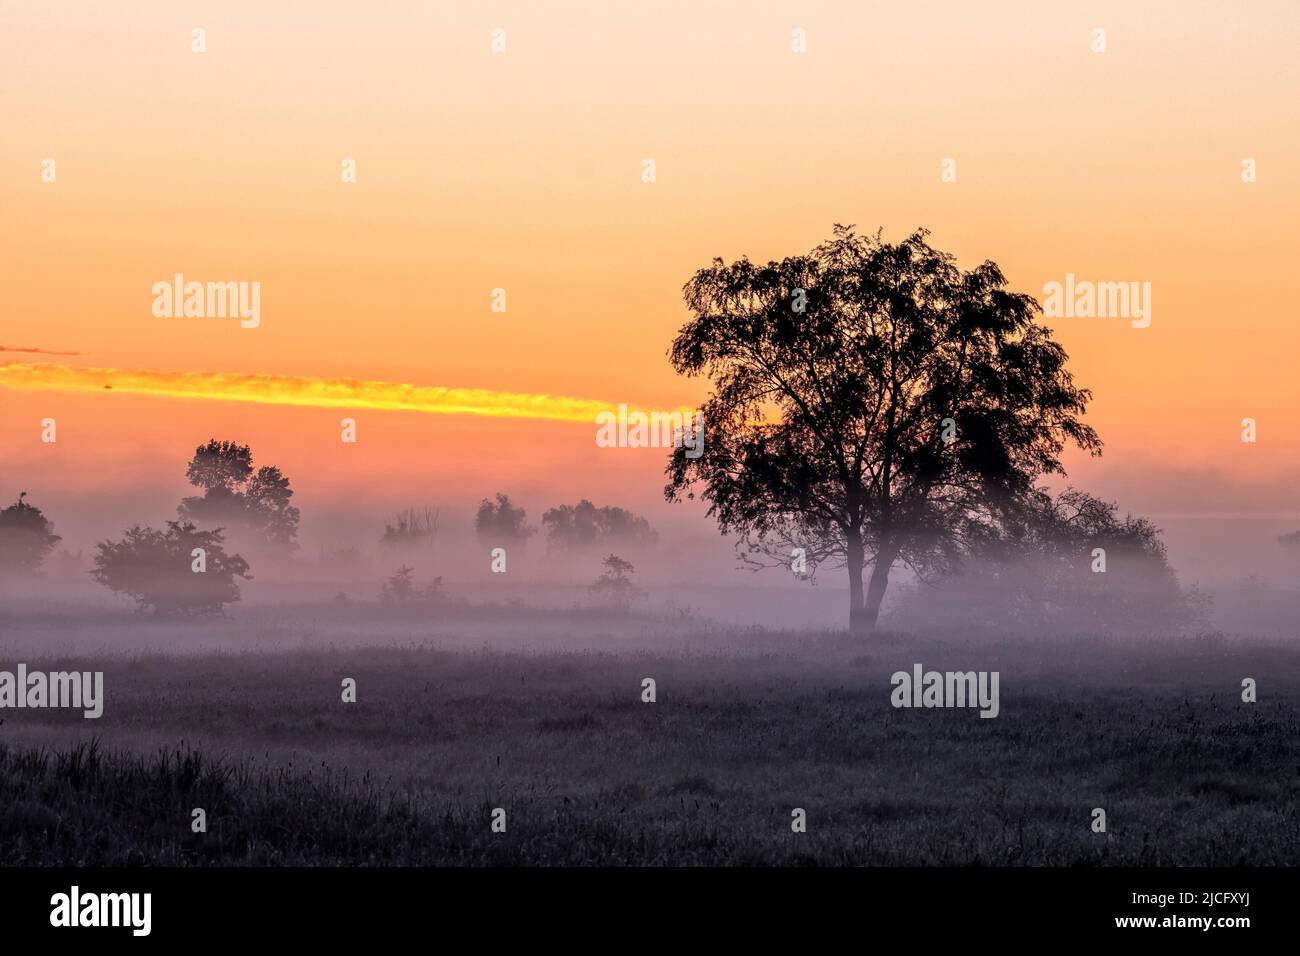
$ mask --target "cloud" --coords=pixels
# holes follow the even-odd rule
[[[610,409],[609,403],[570,397],[346,379],[326,379],[250,374],[180,372],[70,367],[62,364],[0,363],[0,388],[86,393],[110,390],[120,393],[171,398],[330,408],[405,411],[432,414],[465,415],[584,422],[594,422],[596,413]]]
[[[0,352],[10,352],[64,356],[74,356],[82,354],[78,352],[62,351],[56,351],[38,348],[8,347],[0,345]]]

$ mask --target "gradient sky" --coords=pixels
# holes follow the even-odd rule
[[[1100,462],[1070,460],[1075,483],[1177,524],[1250,513],[1283,526],[1300,519],[1296,362],[1300,333],[1292,276],[1300,241],[1300,4],[1280,2],[578,3],[69,3],[0,1],[0,346],[78,353],[74,356],[0,351],[0,361],[141,372],[359,380],[474,391],[492,407],[537,395],[663,410],[700,400],[704,385],[675,376],[664,354],[682,321],[681,284],[714,256],[766,259],[807,251],[842,221],[899,240],[921,225],[965,267],[993,258],[1016,288],[1042,298],[1043,283],[1065,277],[1152,283],[1153,325],[1138,331],[1121,319],[1050,319],[1078,381],[1096,392],[1089,418],[1107,444]],[[98,535],[128,520],[162,520],[183,488],[184,459],[208,436],[238,438],[292,477],[309,535],[312,518],[363,499],[377,508],[429,501],[465,508],[500,487],[539,510],[583,496],[654,511],[662,485],[662,452],[595,449],[593,423],[360,408],[358,445],[339,442],[339,410],[76,390],[74,371],[0,374],[0,500],[24,491]],[[261,327],[214,319],[154,318],[151,286],[179,271],[196,280],[261,281]],[[59,421],[57,446],[39,443],[43,417]],[[1240,442],[1240,420],[1258,419],[1258,444]],[[507,30],[507,53],[488,52],[493,27]],[[507,289],[508,313],[489,311],[492,288]],[[340,183],[342,158],[356,158],[358,183]],[[939,182],[944,157],[957,159],[957,183]],[[207,53],[191,53],[192,28],[207,29]],[[790,51],[793,28],[807,30],[807,54]],[[1090,52],[1094,27],[1107,30],[1107,53]],[[1240,181],[1245,157],[1258,161],[1258,183]],[[657,161],[657,183],[640,181],[642,158]],[[40,181],[44,158],[57,160],[57,183]]]

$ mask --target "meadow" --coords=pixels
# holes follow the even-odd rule
[[[372,621],[370,644],[332,640],[356,627],[223,621],[190,653],[120,650],[23,657],[31,667],[103,670],[107,706],[97,721],[64,711],[5,710],[0,728],[0,864],[102,865],[1293,865],[1300,860],[1300,663],[1285,645],[1230,637],[1134,642],[1112,638],[974,643],[886,634],[869,643],[832,633],[718,629],[654,641],[665,622],[517,614],[478,624],[493,633],[553,637],[543,649],[487,645],[469,622],[439,626],[409,619]],[[916,662],[939,668],[999,670],[1001,714],[982,720],[974,710],[892,708],[889,675]],[[1241,702],[1241,678],[1259,680],[1259,702]],[[1107,833],[1090,829],[1096,806],[1107,811]],[[191,832],[193,809],[206,811],[207,833]],[[807,833],[791,831],[794,808],[806,810]],[[356,703],[342,702],[343,679],[356,680]],[[505,809],[506,832],[492,832],[492,809]],[[643,679],[656,681],[656,702],[642,702]]]

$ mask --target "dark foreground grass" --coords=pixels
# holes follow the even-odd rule
[[[1093,647],[1036,660],[1016,649],[875,649],[870,654],[665,657],[600,654],[500,654],[409,648],[104,660],[107,707],[99,722],[46,711],[9,711],[0,732],[0,861],[5,864],[688,865],[1294,865],[1300,862],[1300,687],[1293,654],[1228,648],[1133,651]],[[916,658],[936,667],[993,666],[1002,669],[1002,715],[989,721],[970,710],[897,710],[889,706],[889,672]],[[1243,704],[1236,689],[1241,674],[1268,674],[1258,704]],[[340,675],[358,679],[358,703],[339,702]],[[659,701],[640,701],[640,678],[657,677]],[[808,833],[790,831],[793,808],[807,810]],[[1090,830],[1094,806],[1108,813],[1108,833]],[[191,810],[206,810],[208,833],[191,832]],[[492,808],[506,809],[507,832],[491,831]]]

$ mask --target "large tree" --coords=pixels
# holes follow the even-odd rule
[[[850,588],[850,629],[861,635],[874,630],[891,571],[901,563],[923,574],[952,564],[972,541],[986,540],[1046,473],[1064,473],[1059,458],[1067,442],[1099,454],[1101,441],[1080,419],[1091,393],[1074,385],[1063,349],[1034,318],[1039,306],[1032,297],[1007,290],[1005,277],[992,261],[965,272],[918,231],[897,245],[836,225],[833,236],[810,253],[764,264],[716,259],[686,284],[683,297],[694,318],[681,328],[669,352],[679,374],[708,376],[714,386],[701,411],[706,437],[703,453],[676,447],[667,468],[669,501],[701,494],[724,534],[738,534],[742,556],[758,563],[786,563],[801,553],[812,568],[824,562],[847,568]]]

